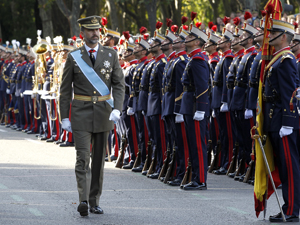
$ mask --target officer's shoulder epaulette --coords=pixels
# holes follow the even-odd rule
[[[205,60],[204,57],[199,54],[198,56],[198,54],[193,57],[192,58],[192,59],[201,60]]]
[[[286,53],[282,55],[280,63],[282,63],[284,60],[289,58],[290,59],[294,59],[294,55],[293,55],[290,53]]]
[[[217,59],[212,59],[210,63],[218,63],[220,61]]]
[[[185,57],[181,55],[178,57],[182,60],[180,61],[185,61]]]
[[[226,55],[225,58],[234,58],[234,54],[230,53]]]
[[[165,58],[162,58],[161,61],[166,64],[167,62]]]
[[[252,55],[256,56],[258,53],[255,49],[251,54]]]

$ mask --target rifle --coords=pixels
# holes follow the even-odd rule
[[[181,183],[180,188],[183,188],[183,186],[191,182],[192,174],[192,168],[191,163],[192,162],[188,161],[188,164],[185,174]]]
[[[238,156],[239,148],[239,144],[237,141],[235,144],[234,154],[230,163],[230,165],[226,174],[228,177],[229,173],[234,173],[232,172],[236,171]]]
[[[236,173],[234,179],[234,180],[238,180],[240,175],[244,174],[245,170],[245,158],[244,155],[240,161],[238,169],[237,168]]]
[[[124,157],[126,148],[128,144],[128,141],[126,135],[126,131],[125,127],[123,120],[119,120],[119,124],[120,132],[122,132],[122,135],[120,148],[118,156],[115,167],[118,168],[122,168],[123,164]],[[122,125],[123,123],[123,127]]]
[[[164,182],[165,184],[169,181],[174,179],[174,175],[176,167],[176,152],[178,149],[178,147],[174,145],[173,150],[171,162],[169,164],[166,175],[165,176]]]
[[[147,171],[149,168],[151,163],[152,155],[152,141],[148,141],[147,146],[147,153],[145,163],[142,171]]]
[[[254,173],[255,167],[254,155],[252,151],[251,156],[251,160],[245,176],[243,182],[246,183],[248,182],[248,179],[249,181]],[[254,141],[253,142],[254,144]]]
[[[171,155],[170,151],[170,147],[168,142],[167,151],[167,155],[163,163],[163,164],[162,168],[158,177],[159,180],[163,181],[167,171],[170,160],[170,155]]]
[[[212,155],[211,154],[213,149],[212,144],[212,140],[208,140],[207,151],[207,158],[208,162],[207,160],[208,164],[208,168],[211,164],[211,159]]]
[[[218,139],[216,149],[216,153],[214,154],[214,158],[208,171],[210,173],[212,173],[212,171],[218,169],[219,159],[219,155],[221,151],[221,141],[219,140]]]
[[[157,163],[157,154],[155,150],[154,152],[153,150],[154,154],[154,158],[153,158],[150,166],[147,173],[147,177],[154,173],[156,169]],[[156,146],[155,147],[154,145],[155,149],[156,150]]]
[[[141,155],[141,151],[139,148],[137,155],[137,156],[134,163],[133,168],[135,168],[139,166],[140,166],[142,158]]]

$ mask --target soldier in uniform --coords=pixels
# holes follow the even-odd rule
[[[300,192],[300,177],[299,152],[296,144],[299,126],[299,118],[296,106],[296,99],[292,98],[294,90],[297,88],[297,81],[298,77],[296,60],[289,46],[294,34],[294,25],[288,23],[283,21],[273,19],[269,37],[269,44],[274,47],[275,51],[272,59],[265,69],[265,75],[263,95],[264,107],[264,131],[270,139],[274,155],[274,160],[278,167],[280,179],[282,183],[282,193],[284,201],[282,208],[285,218],[287,222],[299,222]],[[276,215],[269,217],[270,222],[284,222],[280,212]]]
[[[80,203],[77,209],[81,216],[88,216],[88,203],[90,204],[90,213],[103,214],[103,210],[99,206],[99,199],[102,192],[104,163],[109,130],[113,129],[113,121],[117,122],[120,118],[120,114],[125,91],[124,76],[118,61],[118,56],[116,51],[98,44],[99,40],[100,16],[91,16],[77,20],[81,25],[81,33],[85,42],[84,46],[69,53],[64,69],[60,91],[60,109],[62,121],[62,128],[73,132],[77,157],[76,161],[75,170]],[[69,119],[69,113],[70,109],[69,104],[72,97],[72,83],[74,87],[74,99],[72,103],[72,108],[71,123]],[[90,158],[90,146],[92,143],[92,149],[91,156],[92,162],[91,170],[89,166]],[[110,98],[113,96],[114,101]]]
[[[206,190],[207,188],[206,182],[207,176],[207,153],[205,141],[206,131],[206,126],[205,113],[207,116],[209,112],[208,97],[208,88],[210,70],[205,58],[201,52],[201,49],[207,41],[207,35],[192,24],[190,25],[189,34],[185,40],[185,45],[188,53],[189,59],[182,77],[183,93],[181,103],[180,114],[183,114],[187,136],[187,138],[189,149],[189,157],[192,167],[192,178],[191,182],[183,186],[183,190]],[[201,71],[201,76],[199,76],[199,71]]]

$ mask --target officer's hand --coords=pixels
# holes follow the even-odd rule
[[[299,101],[300,99],[300,87],[297,88],[296,96],[295,96]]]
[[[69,119],[70,118],[65,118],[63,119],[62,120],[62,129],[63,129],[67,131],[72,132],[71,123]]]
[[[246,109],[244,115],[245,119],[249,119],[253,117],[253,111],[248,109]]]
[[[143,109],[142,113],[145,117],[145,111]]]
[[[8,87],[6,90],[6,94],[10,94],[10,89]]]
[[[32,93],[31,95],[31,99],[37,98],[36,97],[37,94],[36,93]]]
[[[204,119],[205,112],[203,111],[196,111],[194,115],[193,119],[197,121],[200,121]]]
[[[228,104],[225,102],[221,105],[220,110],[222,112],[228,112]]]
[[[215,118],[216,116],[214,109],[212,112],[212,117]]]
[[[109,120],[114,121],[116,123],[120,118],[120,111],[116,109],[114,109],[111,113],[109,117]]]
[[[134,112],[132,107],[128,107],[127,111],[127,115],[132,116],[130,115],[134,115]]]
[[[23,93],[20,93],[20,97],[23,98],[24,97]]]
[[[175,121],[175,123],[180,123],[184,122],[184,119],[182,114],[176,114]]]
[[[282,126],[279,132],[279,134],[281,138],[285,136],[287,136],[291,134],[292,134],[293,130],[293,127],[283,126]]]

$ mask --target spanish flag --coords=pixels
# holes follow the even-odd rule
[[[279,176],[278,169],[275,168],[273,153],[273,150],[271,145],[270,140],[263,130],[264,114],[263,116],[264,111],[263,96],[264,75],[271,58],[274,51],[273,47],[269,46],[269,42],[268,37],[269,33],[267,29],[271,27],[271,18],[279,20],[281,19],[282,6],[280,0],[269,0],[265,6],[261,14],[265,15],[264,39],[262,49],[262,60],[260,77],[258,95],[257,116],[256,118],[257,124],[256,124],[258,133],[260,137],[265,137],[264,142],[264,149],[276,187],[281,183]],[[274,191],[270,182],[267,168],[266,168],[262,152],[258,140],[255,140],[256,158],[255,178],[254,189],[254,195],[256,216],[258,217],[261,211],[263,211],[265,207],[265,202],[271,195]]]

